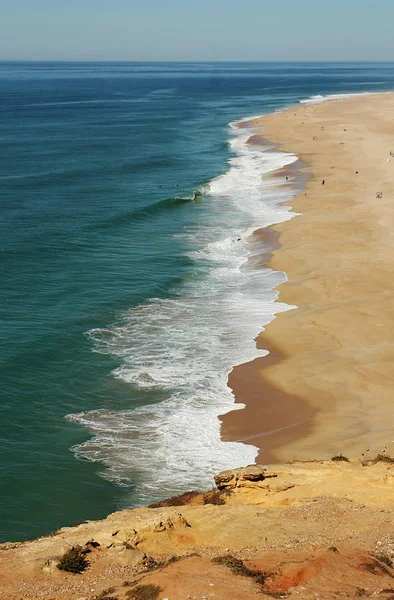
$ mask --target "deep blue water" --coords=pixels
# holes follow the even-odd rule
[[[0,63],[0,160],[1,402],[0,541],[27,539],[79,521],[104,517],[111,511],[205,483],[206,453],[224,452],[213,439],[214,418],[207,410],[220,394],[217,387],[211,389],[202,376],[206,359],[213,365],[209,378],[214,380],[216,365],[207,354],[220,355],[222,338],[229,345],[240,336],[237,330],[217,325],[226,310],[209,299],[224,296],[228,305],[240,297],[234,283],[224,283],[227,271],[243,258],[230,248],[233,263],[227,264],[226,244],[256,224],[256,208],[244,210],[242,202],[255,192],[248,188],[247,170],[258,157],[242,155],[236,164],[238,146],[231,143],[230,122],[246,116],[270,112],[315,95],[393,90],[394,64],[231,63]],[[237,169],[234,179],[218,179],[210,191],[206,184],[232,167]],[[191,432],[204,443],[185,450],[182,443]],[[189,373],[196,366],[197,375],[185,385],[184,363]],[[171,473],[185,460],[171,490]],[[246,316],[248,298],[243,287]]]

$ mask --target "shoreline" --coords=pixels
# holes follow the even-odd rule
[[[272,344],[263,343],[262,335],[268,324],[256,338],[256,349],[269,351],[264,357],[257,357],[251,361],[234,366],[228,377],[228,387],[232,390],[236,404],[241,403],[246,407],[240,410],[233,410],[219,416],[222,427],[221,440],[255,445],[259,449],[255,460],[256,464],[273,463],[277,444],[290,443],[292,439],[304,436],[309,430],[311,421],[316,411],[301,398],[271,385],[264,380],[264,371],[267,367],[285,359],[285,355]],[[253,254],[248,261],[268,269],[274,253],[280,249],[279,233],[272,224],[271,226],[256,229],[251,236],[250,246],[263,243],[264,248]],[[308,165],[298,158],[293,162],[263,176],[265,180],[282,182],[288,176],[289,182],[300,190],[293,198],[282,203],[284,205],[292,205],[298,194],[304,193],[305,185],[310,176],[305,171]],[[246,143],[269,147],[274,152],[280,151],[279,144],[270,141],[257,133],[253,133]],[[241,122],[241,128],[245,128],[251,123]],[[260,402],[261,398],[270,398],[268,402]],[[273,318],[274,321],[280,313],[276,313]],[[280,296],[275,302],[281,302]]]
[[[243,402],[247,408],[220,415],[223,441],[249,441],[260,448],[257,460],[276,461],[323,459],[342,452],[359,459],[367,450],[376,451],[392,442],[391,419],[391,394],[394,384],[389,365],[394,355],[394,303],[391,299],[389,277],[394,264],[390,219],[394,223],[390,200],[394,192],[394,160],[389,161],[390,141],[394,135],[394,94],[385,92],[330,100],[314,104],[301,104],[277,113],[251,119],[255,135],[278,145],[278,149],[297,155],[306,168],[302,171],[310,176],[304,191],[291,200],[291,205],[299,217],[268,227],[278,235],[280,247],[273,250],[266,266],[286,273],[287,281],[281,284],[278,301],[297,306],[297,309],[278,314],[257,337],[257,347],[270,350],[271,354],[232,369],[228,385],[233,390],[236,402]],[[382,188],[385,192],[377,207],[375,193]],[[376,295],[377,288],[383,290],[382,298]],[[370,300],[375,293],[376,303]]]

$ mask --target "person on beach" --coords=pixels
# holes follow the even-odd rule
[[[322,180],[321,183],[321,185],[325,185],[325,180]]]

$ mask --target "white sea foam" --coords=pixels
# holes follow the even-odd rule
[[[360,92],[358,93],[346,93],[340,94],[322,95],[318,95],[312,96],[306,99],[300,100],[300,104],[314,104],[323,102],[331,100],[369,95],[374,95],[374,92]]]
[[[261,115],[250,116],[242,118],[236,121],[230,122],[230,124],[229,124],[231,128],[237,128],[239,124],[243,123],[247,123],[252,121],[256,119],[260,119],[263,115],[259,114]]]
[[[197,268],[171,298],[151,300],[123,314],[118,324],[106,329],[94,329],[88,333],[96,351],[120,357],[122,365],[113,372],[114,377],[130,384],[130,393],[138,389],[159,391],[166,397],[162,402],[140,408],[120,411],[98,410],[71,415],[70,419],[83,425],[93,434],[92,438],[74,448],[78,457],[101,462],[106,466],[102,476],[120,484],[137,483],[133,493],[141,503],[187,489],[210,486],[213,474],[221,470],[255,462],[256,447],[239,442],[225,443],[220,440],[220,424],[217,416],[244,405],[234,405],[234,398],[226,382],[233,366],[252,360],[268,352],[256,349],[255,338],[265,325],[273,319],[275,314],[293,307],[277,302],[278,292],[272,289],[285,280],[285,274],[266,268],[254,268],[249,260],[253,251],[248,237],[256,229],[289,219],[294,215],[282,202],[294,196],[295,190],[284,181],[280,183],[263,176],[296,160],[296,156],[266,149],[246,142],[252,132],[239,129],[232,132],[231,145],[234,152],[227,173],[211,181],[205,202],[210,202],[210,219],[183,235],[193,247],[189,254]]]

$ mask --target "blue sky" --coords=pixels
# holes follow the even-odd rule
[[[394,60],[394,0],[193,0],[75,0],[0,0],[0,60],[332,60]]]

